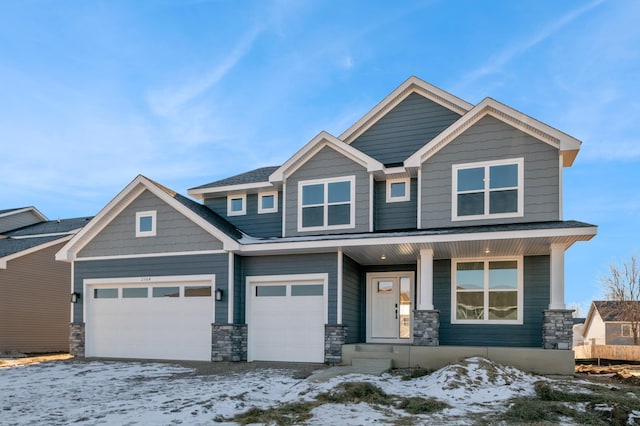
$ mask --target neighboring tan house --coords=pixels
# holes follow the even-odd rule
[[[623,314],[622,304],[628,302],[612,301],[594,301],[591,305],[582,330],[584,344],[611,345],[634,345],[631,324],[625,318]]]
[[[0,210],[0,352],[35,353],[69,351],[70,288],[71,270],[70,265],[55,261],[55,255],[75,232],[87,224],[90,218],[69,219],[50,221],[34,207]]]
[[[564,371],[573,366],[571,315],[564,302],[564,252],[575,242],[591,240],[598,228],[593,225],[562,218],[562,177],[564,168],[571,166],[580,148],[580,141],[492,99],[473,105],[412,76],[338,137],[322,131],[280,166],[265,167],[190,189],[188,194],[202,201],[198,204],[142,176],[138,176],[56,255],[58,259],[72,263],[75,291],[80,297],[73,310],[72,341],[74,353],[97,357],[324,362],[348,362],[352,357],[389,356],[397,366],[448,362],[468,354],[480,354],[502,360],[512,359],[533,369],[536,362]]]

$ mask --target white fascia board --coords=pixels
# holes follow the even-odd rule
[[[258,193],[260,189],[269,188],[274,188],[273,184],[269,182],[258,182],[252,183],[231,185],[208,188],[192,189],[188,191],[188,195],[198,199],[203,199],[205,194],[212,194],[227,195],[228,193],[245,191],[243,192],[251,192],[254,188]]]
[[[580,146],[580,141],[566,134],[501,103],[491,98],[485,98],[484,100],[413,154],[403,163],[406,168],[418,168],[425,161],[439,151],[450,142],[485,116],[489,115],[532,136],[533,137],[558,149],[565,154],[565,167],[571,165]]]
[[[417,93],[435,102],[444,107],[461,115],[472,109],[473,105],[461,99],[412,75],[360,119],[339,136],[339,138],[349,144],[377,122],[396,106],[412,93]]]
[[[149,191],[221,241],[225,250],[238,250],[238,243],[211,224],[201,218],[184,205],[173,198],[153,182],[142,175],[139,175],[112,200],[78,233],[56,254],[56,260],[65,261],[71,261],[75,259],[77,253],[101,231],[120,213],[145,190]]]
[[[343,155],[366,168],[368,172],[381,171],[384,167],[381,163],[364,153],[348,145],[325,131],[322,131],[302,148],[291,157],[281,166],[269,176],[269,182],[274,183],[283,182],[287,176],[293,173],[323,148],[328,146]]]
[[[246,243],[241,245],[240,252],[254,253],[268,251],[307,249],[325,249],[343,247],[366,246],[372,246],[390,244],[423,244],[465,241],[480,241],[489,239],[495,240],[562,237],[572,236],[583,237],[587,241],[597,234],[597,226],[583,228],[546,229],[540,230],[528,230],[466,233],[441,235],[419,235],[407,236],[397,235],[366,238],[354,238],[318,240],[289,241],[266,243]]]
[[[66,241],[69,241],[72,237],[72,235],[67,235],[65,237],[44,243],[19,252],[14,253],[1,258],[0,259],[0,269],[7,269],[7,262],[39,251]]]

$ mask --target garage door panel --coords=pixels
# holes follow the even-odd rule
[[[125,358],[204,360],[211,360],[211,324],[213,320],[213,297],[181,297],[161,297],[102,299],[91,298],[87,304],[86,345],[86,356]],[[151,286],[148,295],[152,295]]]
[[[326,305],[324,284],[312,283],[294,283],[274,283],[270,285],[260,284],[251,284],[249,288],[248,320],[249,360],[307,362],[324,362],[324,328],[326,313]],[[286,292],[282,291],[281,287],[286,287]]]

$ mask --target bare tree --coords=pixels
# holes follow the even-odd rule
[[[630,325],[634,341],[634,345],[638,345],[638,332],[640,328],[640,266],[635,255],[632,255],[629,261],[625,262],[621,265],[613,264],[609,265],[609,275],[602,278],[601,282],[606,292],[607,299],[620,302],[620,314]]]

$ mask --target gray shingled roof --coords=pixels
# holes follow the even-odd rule
[[[73,231],[83,227],[91,220],[91,217],[82,217],[80,218],[64,219],[41,222],[6,232],[1,234],[7,238],[0,238],[0,258],[32,248],[50,242],[67,237]]]
[[[36,235],[43,234],[66,233],[84,227],[93,217],[82,217],[78,218],[53,220],[38,223],[2,233],[9,237],[15,237]]]
[[[268,182],[268,179],[271,174],[281,166],[270,166],[256,169],[223,179],[199,186],[190,189],[190,190],[210,188],[220,187],[234,185],[247,184],[263,182]]]
[[[630,302],[616,301],[593,301],[594,304],[600,314],[601,318],[606,322],[615,321],[628,321],[623,314],[623,304]],[[632,303],[640,304],[640,302],[631,302]]]
[[[225,219],[207,207],[188,198],[176,193],[173,197],[175,199],[179,202],[184,205],[196,214],[205,220],[210,223],[230,237],[237,241],[243,236],[242,232],[240,231],[233,225]]]

